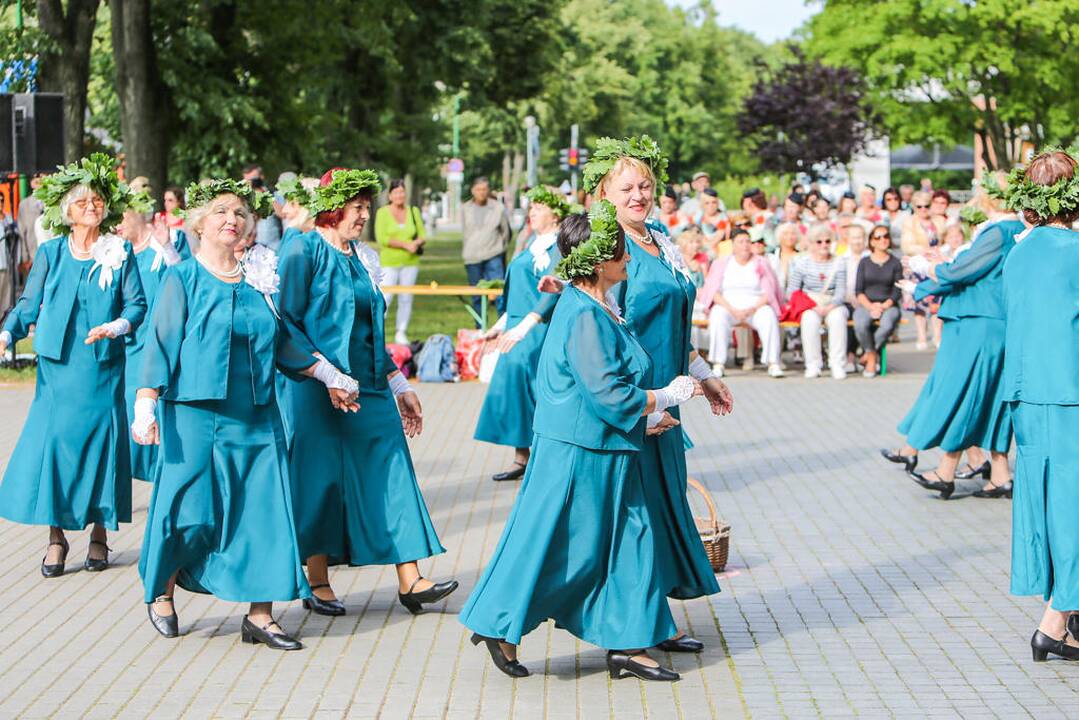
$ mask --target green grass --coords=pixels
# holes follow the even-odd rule
[[[412,315],[408,331],[409,340],[426,340],[430,335],[439,333],[448,335],[455,340],[457,329],[474,327],[474,322],[460,300],[455,297],[419,297],[414,298]],[[467,285],[467,277],[461,257],[461,233],[442,233],[428,240],[425,253],[422,257],[417,285],[425,285],[433,281],[443,285]],[[32,367],[17,369],[0,366],[0,383],[32,383],[36,377],[36,369]],[[397,306],[396,300],[386,321],[386,341],[392,343]],[[28,338],[18,342],[16,350],[20,353],[32,353],[32,340]],[[493,323],[497,318],[493,306],[489,311],[488,324]]]
[[[410,340],[426,340],[430,335],[438,333],[445,334],[455,339],[457,330],[463,328],[474,328],[474,322],[461,301],[455,297],[432,297],[418,296],[413,298],[413,310],[407,334]],[[425,254],[421,258],[417,285],[426,285],[433,281],[443,285],[467,285],[467,279],[461,255],[461,233],[440,233],[427,241]],[[386,342],[392,342],[397,309],[396,299],[386,320]],[[492,324],[498,318],[492,306],[488,314],[488,325]]]

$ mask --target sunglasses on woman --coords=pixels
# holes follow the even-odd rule
[[[871,239],[890,239],[890,234],[886,233],[881,233],[879,234],[875,234],[871,236]]]

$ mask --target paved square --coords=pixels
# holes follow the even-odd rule
[[[350,613],[337,619],[308,614],[298,603],[276,608],[282,625],[302,638],[306,650],[287,654],[241,644],[238,630],[244,607],[180,591],[177,598],[183,638],[161,639],[147,622],[137,565],[150,486],[136,484],[134,522],[110,537],[115,567],[99,575],[80,571],[89,533],[73,533],[68,575],[45,581],[38,572],[46,530],[0,522],[0,717],[499,718],[956,717],[1079,717],[1079,665],[1031,662],[1028,641],[1043,607],[1038,598],[1014,598],[1007,594],[1011,503],[964,497],[943,503],[877,456],[877,448],[899,441],[893,429],[919,391],[925,360],[895,351],[891,376],[874,380],[775,380],[736,372],[729,380],[738,403],[734,417],[715,421],[698,402],[685,416],[695,447],[689,454],[690,472],[709,486],[723,517],[733,525],[731,561],[717,597],[673,604],[677,621],[708,647],[703,655],[665,657],[684,677],[673,685],[608,680],[602,651],[548,625],[528,636],[520,653],[534,677],[514,682],[495,671],[483,650],[472,647],[455,616],[494,547],[518,486],[486,479],[508,463],[509,451],[470,440],[484,385],[421,386],[428,429],[413,445],[418,474],[447,553],[420,565],[426,575],[463,582],[444,609],[413,617],[397,604],[393,568],[338,569],[332,578]],[[33,393],[32,387],[0,388],[0,462],[6,465]]]

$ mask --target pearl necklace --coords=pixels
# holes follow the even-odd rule
[[[151,233],[147,233],[144,239],[140,239],[138,244],[132,242],[132,251],[136,254],[140,253],[148,247],[149,247],[151,241],[152,235]]]
[[[69,250],[73,257],[80,260],[86,260],[92,258],[92,252],[93,244],[91,244],[91,249],[84,251],[76,249],[70,238],[68,240]]]
[[[238,278],[243,272],[242,264],[238,260],[234,267],[228,271],[222,271],[213,267],[200,255],[196,254],[196,260],[205,268],[217,277],[224,279],[229,279]]]
[[[643,236],[638,236],[634,234],[627,229],[624,229],[626,235],[630,237],[633,240],[644,245],[653,245],[654,241],[647,230]]]
[[[339,253],[348,256],[352,254],[352,245],[350,242],[344,250],[338,246],[324,235],[321,231],[318,231],[319,236],[332,248]]]
[[[618,324],[624,324],[625,320],[605,301],[597,298],[589,292],[578,287],[578,289],[588,297],[606,310]]]

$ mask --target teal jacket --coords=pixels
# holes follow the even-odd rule
[[[252,393],[256,405],[265,405],[274,399],[274,365],[284,368],[296,366],[304,356],[289,341],[266,297],[246,282],[231,284],[218,279],[193,258],[189,258],[166,270],[154,308],[144,347],[143,363],[138,387],[159,389],[164,399],[176,402],[226,399],[232,338],[233,317],[237,313],[244,313],[248,334],[248,351],[252,372]]]
[[[538,292],[538,283],[542,276],[549,274],[553,276],[555,268],[561,259],[557,244],[548,249],[549,264],[542,272],[534,268],[534,257],[527,247],[511,261],[506,273],[503,293],[508,328],[512,328],[531,312],[538,314],[544,322],[549,322],[558,300],[558,294]]]
[[[1006,314],[1005,354],[1003,376],[1005,400],[1048,405],[1079,405],[1079,232],[1055,227],[1040,227],[1033,230],[1010,254],[1004,266],[1003,291]]]
[[[120,268],[114,272],[111,284],[102,290],[99,285],[100,268],[93,269],[94,262],[73,259],[68,248],[68,236],[61,236],[41,244],[36,253],[24,291],[6,320],[3,329],[11,333],[13,342],[27,336],[31,325],[35,325],[34,349],[37,354],[50,360],[59,360],[68,326],[71,321],[79,283],[87,283],[85,296],[89,321],[92,327],[121,318],[127,319],[131,326],[131,334],[136,331],[146,315],[147,304],[134,255],[129,244],[125,242],[126,256]],[[93,345],[95,357],[99,360],[113,359],[124,354],[124,337],[100,340]]]
[[[362,283],[372,301],[358,308],[350,263],[357,262],[333,248],[315,231],[292,235],[282,244],[279,271],[281,282],[276,302],[285,326],[293,342],[305,355],[300,365],[305,368],[315,362],[314,354],[318,353],[340,371],[356,379],[362,387],[385,388],[387,375],[398,369],[385,349],[384,338],[385,304],[378,286],[369,279],[366,270],[358,274],[357,282]],[[370,350],[362,355],[352,352],[355,338],[369,335],[372,339]],[[356,243],[355,252],[368,258],[368,262],[378,263],[377,252]],[[357,323],[369,324],[358,333]]]
[[[537,435],[594,450],[638,451],[642,448],[646,423],[642,413],[647,403],[647,393],[641,386],[650,374],[651,364],[648,356],[624,324],[617,323],[596,301],[572,286],[567,286],[562,293],[554,311],[538,364],[536,384],[536,409],[532,431]]]
[[[1005,313],[1002,292],[1002,274],[1006,258],[1015,246],[1015,236],[1022,232],[1025,226],[1019,220],[1003,220],[984,227],[969,248],[958,255],[953,262],[938,265],[936,269],[937,281],[925,280],[917,285],[914,297],[919,300],[932,295],[944,296],[938,315],[943,320],[954,320],[963,317],[981,317],[1004,319]]]

